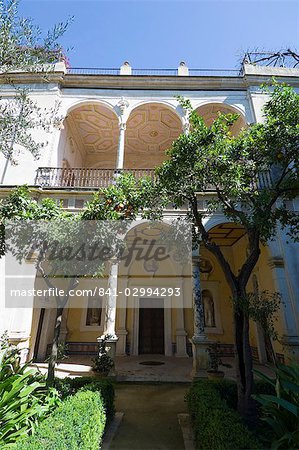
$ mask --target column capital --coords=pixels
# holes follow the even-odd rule
[[[183,131],[185,135],[188,135],[190,130],[190,123],[188,119],[187,118],[184,120],[183,127]]]
[[[284,260],[282,256],[276,256],[268,259],[268,263],[269,267],[273,269],[274,268],[284,268]]]
[[[126,129],[126,122],[121,121],[119,124],[119,127],[120,131],[125,131]]]
[[[125,111],[128,107],[129,106],[129,102],[123,97],[121,97],[121,98],[117,104],[118,110],[119,108],[120,115],[123,115]]]
[[[195,255],[193,256],[192,254],[192,265],[195,266],[199,266],[200,264],[200,257],[199,255]]]

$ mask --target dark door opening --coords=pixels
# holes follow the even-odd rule
[[[163,300],[159,299],[140,299],[139,318],[139,354],[164,354],[164,309]]]

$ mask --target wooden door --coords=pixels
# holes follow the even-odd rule
[[[155,305],[151,301],[151,305],[149,308],[147,302],[150,299],[141,299],[140,303],[139,316],[139,354],[164,354],[164,311],[163,302],[158,298]]]

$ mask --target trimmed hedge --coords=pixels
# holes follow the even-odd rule
[[[83,377],[71,378],[67,377],[63,379],[55,378],[55,386],[60,394],[62,399],[66,398],[71,395],[73,395],[77,392],[81,390],[87,390],[95,392],[97,391],[101,393],[106,414],[107,418],[107,424],[109,424],[113,418],[115,412],[114,401],[115,397],[114,386],[111,380],[106,378],[102,378],[90,377],[87,376]]]
[[[98,450],[100,446],[106,423],[106,417],[101,394],[98,392],[84,391],[76,394],[63,401],[61,405],[46,419],[37,428],[35,434],[17,443],[14,448],[17,450],[69,450]]]
[[[220,391],[228,393],[234,390],[233,383],[224,383],[221,387],[221,383],[204,380],[200,380],[193,384],[186,396],[187,403],[193,426],[196,448],[203,450],[231,450],[258,449],[263,448],[253,435],[242,422],[239,414],[228,406],[226,400],[222,399],[220,395]]]
[[[212,385],[217,391],[222,399],[226,401],[229,407],[236,410],[237,408],[238,397],[237,390],[237,386],[236,381],[224,379],[219,380],[213,380]],[[275,388],[268,383],[262,380],[256,380],[254,383],[253,394],[261,394],[276,395]]]

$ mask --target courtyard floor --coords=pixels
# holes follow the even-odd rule
[[[191,382],[192,358],[186,357],[187,358],[168,357],[161,355],[139,355],[141,356],[116,357],[115,366],[117,375],[116,380],[120,382],[125,382],[129,381],[134,382],[179,382],[186,383]],[[89,376],[94,376],[91,365],[91,357],[87,356],[72,356],[67,358],[56,366],[56,376],[62,378],[66,377]],[[225,373],[225,377],[231,379],[235,379],[234,358],[228,357],[223,357],[223,362],[232,366],[230,368],[220,367]],[[255,368],[260,370],[265,373],[270,373],[269,368],[255,363]],[[43,373],[47,373],[47,363],[38,363],[36,364]],[[202,376],[206,375],[204,370]]]

